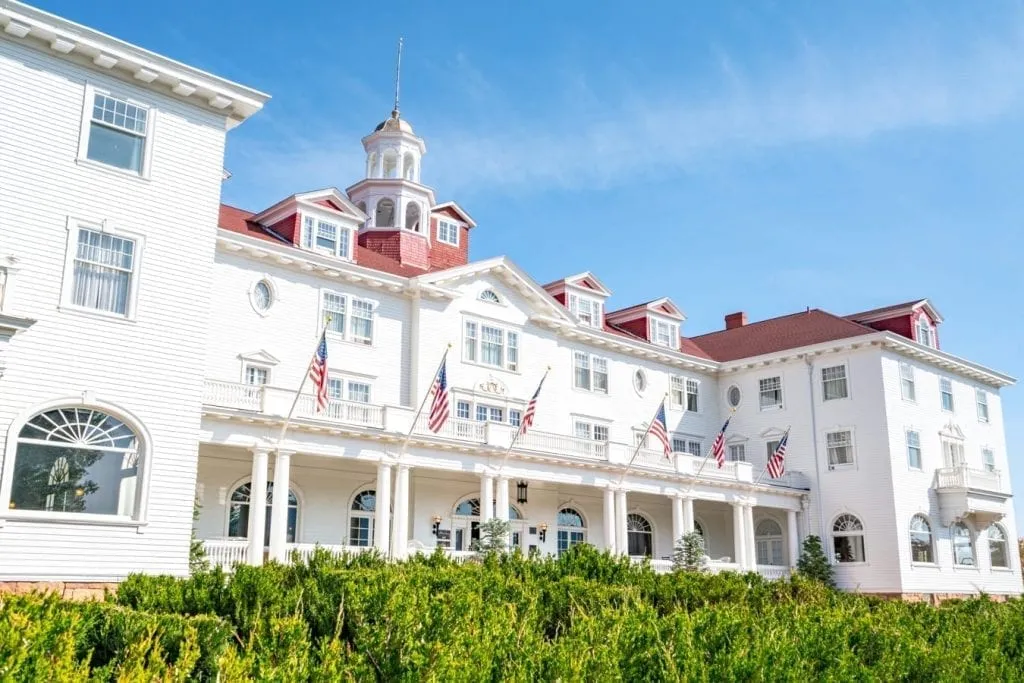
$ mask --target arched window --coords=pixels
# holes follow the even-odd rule
[[[421,229],[420,221],[421,217],[420,207],[416,202],[411,202],[407,205],[405,217],[405,228],[419,233]]]
[[[356,205],[359,210],[365,214],[367,214],[367,206],[365,201],[359,201]],[[361,225],[365,226],[366,222]]]
[[[403,179],[411,181],[416,181],[415,166],[415,160],[414,155],[410,152],[406,152],[403,157]]]
[[[476,517],[480,517],[480,503],[478,498],[469,498],[459,503],[455,508],[453,514],[457,516]],[[523,519],[522,514],[514,505],[509,504],[509,520],[519,520]],[[496,500],[494,503],[496,513]]]
[[[398,155],[396,151],[392,150],[388,150],[383,153],[383,178],[398,178]]]
[[[959,522],[952,525],[951,532],[954,560],[954,564],[960,566],[976,566],[976,561],[972,536],[970,531],[965,524]]]
[[[653,553],[653,530],[650,521],[640,514],[631,513],[627,515],[627,533],[628,555],[639,557],[651,557]]]
[[[574,508],[566,507],[559,510],[557,517],[557,550],[560,555],[574,545],[586,542],[586,524],[582,515]]]
[[[482,301],[487,301],[485,302],[500,304],[501,300],[499,296],[494,291],[490,289],[486,289],[480,293],[479,298]]]
[[[363,490],[354,497],[351,507],[348,545],[368,548],[373,543],[374,533],[374,515],[376,508],[376,495],[374,490]]]
[[[378,177],[377,169],[378,161],[378,156],[376,152],[372,152],[368,155],[367,162],[366,177],[371,178]]]
[[[994,568],[1010,568],[1007,536],[1004,530],[998,524],[991,524],[987,531],[990,559],[990,566]]]
[[[694,523],[694,529],[706,542],[706,535],[703,527],[700,522],[695,520]]]
[[[10,510],[111,515],[134,518],[138,515],[139,440],[135,431],[119,419],[98,410],[82,407],[50,409],[33,417],[20,429],[14,461],[10,499],[7,506]]]
[[[755,531],[756,557],[757,564],[764,565],[780,566],[784,565],[784,558],[783,539],[781,526],[774,519],[763,519],[757,525]]]
[[[923,563],[935,563],[932,539],[932,532],[929,521],[922,515],[916,515],[912,517],[910,524],[910,538],[912,562]]]
[[[836,518],[833,524],[833,549],[836,562],[844,563],[864,562],[866,558],[864,538],[864,529],[860,520],[852,514],[843,514]]]
[[[249,513],[251,501],[251,482],[245,482],[237,487],[231,494],[229,511],[228,530],[228,536],[232,538],[247,538],[249,527]],[[294,543],[296,539],[296,534],[298,514],[298,499],[294,491],[288,490],[288,499],[287,530],[286,538],[287,542]],[[269,546],[270,538],[270,531],[274,482],[268,482],[265,500],[266,509],[264,535],[264,544]]]
[[[383,198],[377,202],[375,217],[375,225],[378,227],[394,227],[395,215],[395,206],[394,201],[389,198]]]

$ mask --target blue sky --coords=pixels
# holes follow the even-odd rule
[[[999,0],[977,3],[932,1],[647,3],[536,2],[443,4],[394,0],[346,10],[346,2],[185,0],[174,3],[35,0],[43,8],[272,94],[265,110],[230,134],[224,201],[258,210],[295,191],[352,184],[364,170],[359,139],[390,112],[396,39],[405,36],[401,111],[428,143],[422,179],[437,189],[439,200],[457,199],[474,217],[473,258],[507,254],[542,282],[591,269],[613,290],[616,308],[667,294],[686,311],[685,334],[719,330],[724,313],[745,309],[753,321],[814,306],[842,313],[928,296],[947,319],[940,332],[944,349],[1022,378],[1024,325],[1013,312],[1024,293],[1022,217],[1024,206],[1024,4]],[[1008,445],[1017,491],[1024,491],[1024,465],[1016,455],[1024,442],[1024,393],[1015,387],[1003,392]]]

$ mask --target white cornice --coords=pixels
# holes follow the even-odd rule
[[[939,350],[919,344],[899,335],[885,331],[882,335],[883,343],[886,348],[973,379],[987,385],[998,387],[1010,386],[1016,383],[1016,379],[1011,376]]]
[[[0,0],[0,26],[5,27],[0,37],[10,39],[93,69],[111,73],[122,79],[135,82],[168,95],[175,95],[195,105],[226,115],[233,125],[258,112],[269,98],[266,94],[205,72],[14,0]]]

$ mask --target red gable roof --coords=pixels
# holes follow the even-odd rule
[[[735,328],[694,337],[689,340],[715,360],[724,362],[792,349],[825,342],[876,333],[876,330],[818,309],[811,310],[770,319]]]

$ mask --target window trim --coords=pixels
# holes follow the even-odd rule
[[[988,392],[983,389],[976,388],[975,392],[976,414],[978,423],[989,424],[991,421],[991,416],[990,407],[988,399]],[[982,418],[982,405],[985,409],[985,414]]]
[[[952,557],[952,567],[956,570],[976,570],[980,569],[979,557],[977,545],[978,535],[974,530],[964,522],[960,521],[952,523],[949,527],[950,550]],[[959,526],[967,532],[967,537],[971,554],[972,564],[958,563],[957,558],[956,530]]]
[[[870,564],[867,555],[866,528],[862,516],[844,509],[833,517],[832,522],[829,528],[829,535],[832,542],[828,550],[830,563],[836,565],[847,565],[860,566]],[[857,537],[861,538],[861,548],[863,555],[863,559],[845,562],[838,559],[835,552],[835,539],[838,537],[848,538]],[[844,517],[850,517],[860,525],[860,529],[852,532],[836,531],[835,526],[838,521]]]
[[[370,548],[375,547],[376,537],[376,527],[375,529],[377,496],[375,480],[358,486],[349,498],[347,507],[348,515],[344,545],[349,547]],[[367,545],[352,544],[352,522],[356,519],[369,519],[369,532]],[[368,492],[372,492],[374,496],[374,510],[370,511],[354,509],[355,502],[359,497]]]
[[[435,233],[437,242],[454,247],[458,247],[460,242],[461,225],[451,219],[438,217]],[[442,231],[441,226],[444,224],[454,227],[454,233],[455,237],[454,241],[443,239],[441,235]]]
[[[820,382],[822,403],[833,401],[847,400],[851,398],[850,375],[848,364],[846,361],[839,363],[820,367],[820,372],[819,376]],[[834,382],[839,381],[836,379],[826,380],[825,375],[826,370],[833,370],[837,368],[843,368],[843,375],[842,379],[846,395],[828,398],[825,387],[827,382]]]
[[[902,400],[912,403],[917,403],[916,388],[916,371],[913,365],[904,361],[900,361],[898,367],[898,378]],[[910,386],[909,396],[903,383],[909,382]],[[909,369],[909,378],[904,376],[904,369]]]
[[[340,332],[330,328],[324,328],[328,339],[344,342],[358,347],[373,348],[377,346],[377,336],[379,316],[379,301],[364,297],[354,295],[350,293],[325,287],[320,287],[319,293],[317,327],[318,331],[324,326],[326,313],[325,308],[325,294],[329,294],[345,299],[345,332]],[[355,318],[353,301],[358,301],[369,304],[371,311],[371,336],[368,343],[355,336],[353,330]]]
[[[461,350],[461,362],[483,368],[516,374],[520,374],[523,363],[523,341],[524,337],[522,328],[508,323],[480,316],[462,315],[460,346]],[[502,330],[502,365],[494,365],[483,362],[483,330],[484,326]],[[466,323],[473,323],[476,327],[476,335],[474,339],[474,359],[467,358],[466,349]],[[510,333],[516,335],[516,358],[514,363],[510,363],[509,338]]]
[[[95,222],[68,216],[65,223],[66,237],[66,248],[63,271],[59,309],[99,317],[107,320],[136,322],[137,317],[137,302],[141,272],[141,263],[145,248],[145,240],[144,235],[102,222]],[[74,264],[77,253],[78,235],[80,229],[90,230],[133,241],[134,245],[132,268],[125,314],[116,313],[78,305],[73,302],[74,288]]]
[[[583,350],[570,349],[571,358],[570,359],[571,381],[573,390],[599,396],[610,396],[610,368],[611,362],[609,357]],[[588,363],[587,367],[589,378],[589,388],[577,386],[576,361],[577,353],[586,357]],[[595,360],[602,360],[605,364],[605,391],[599,391],[595,389]]]
[[[339,259],[347,261],[354,262],[355,241],[356,237],[354,229],[333,217],[325,217],[317,213],[303,209],[298,212],[299,232],[298,246],[302,250],[307,252]],[[317,230],[321,222],[335,227],[335,245],[333,253],[316,246],[316,233],[309,234],[307,226],[307,218],[313,222],[312,229]],[[342,231],[347,231],[348,254],[342,256],[339,252],[342,241]],[[307,240],[311,241],[307,247]]]
[[[781,374],[777,375],[773,375],[758,378],[758,386],[759,408],[761,412],[781,410],[785,407],[785,396],[783,383]],[[760,382],[772,379],[778,379],[779,402],[775,404],[765,405],[762,400],[764,392]]]
[[[939,376],[940,408],[941,411],[952,414],[955,413],[956,402],[953,387],[953,382],[951,378]],[[948,393],[950,400],[950,407],[947,409],[944,404],[943,397]],[[949,391],[947,393],[943,388],[944,383],[948,383],[949,387]]]
[[[603,329],[604,317],[604,301],[599,298],[586,295],[566,290],[565,294],[566,298],[566,307],[580,325],[599,330]],[[586,302],[590,309],[589,314],[591,318],[590,323],[581,318],[579,311],[581,302]]]
[[[373,400],[375,392],[375,381],[376,377],[373,377],[338,371],[329,370],[329,382],[341,382],[341,398],[336,398],[330,395],[330,384],[328,387],[328,396],[330,401],[339,401],[356,404],[370,406],[374,405]],[[354,401],[349,398],[350,392],[350,386],[352,383],[363,384],[367,386],[369,399],[367,402]]]
[[[79,124],[79,142],[76,157],[76,163],[119,174],[127,177],[149,181],[151,177],[152,153],[156,127],[157,109],[152,103],[147,103],[126,95],[122,92],[99,86],[91,82],[86,82],[84,86],[81,117]],[[143,156],[141,168],[139,172],[114,166],[100,161],[88,158],[88,148],[91,130],[93,102],[96,94],[104,95],[146,109],[147,113],[146,131],[144,137]]]
[[[919,429],[907,428],[904,431],[906,456],[908,469],[914,471],[923,471],[923,448],[921,444],[921,432]],[[916,467],[910,463],[910,452],[911,446],[909,438],[911,434],[915,434],[917,438],[917,450],[918,464]]]
[[[674,350],[679,352],[679,346],[680,326],[678,322],[668,320],[650,315],[648,317],[648,336],[649,342],[653,345]],[[658,325],[664,325],[668,328],[669,340],[669,344],[663,344],[658,341]]]
[[[257,361],[244,360],[242,364],[242,371],[240,381],[243,385],[257,387],[271,386],[271,382],[273,365]],[[266,372],[266,381],[262,384],[253,384],[248,382],[249,368],[263,370]]]
[[[226,489],[226,495],[223,505],[223,538],[229,538],[248,541],[248,529],[245,536],[229,536],[231,513],[232,497],[235,491],[243,485],[248,483],[250,487],[250,510],[252,503],[251,494],[252,480],[251,473],[236,479]],[[295,543],[301,543],[303,528],[303,514],[306,504],[304,494],[297,486],[294,479],[289,476],[288,487],[288,493],[294,494],[296,501]],[[267,481],[268,491],[272,497],[272,488],[275,483],[274,477],[270,477]],[[270,509],[265,518],[265,525],[270,525]],[[267,506],[272,506],[268,501]],[[264,549],[269,548],[265,544]],[[291,504],[285,507],[290,508]]]
[[[261,317],[268,317],[277,302],[279,298],[278,288],[272,278],[267,274],[261,274],[250,283],[248,294],[249,301],[255,313]],[[260,310],[256,302],[256,290],[260,283],[264,284],[268,287],[270,294],[270,302],[266,310]]]
[[[938,560],[936,542],[936,532],[929,517],[924,512],[917,512],[911,515],[907,528],[910,557],[910,563],[912,566],[933,567],[938,565]],[[915,532],[913,526],[916,519],[922,520],[928,528],[929,544],[929,553],[932,559],[928,561],[915,560],[913,553],[913,535],[916,533],[925,533],[919,531]]]
[[[132,527],[140,529],[148,525],[148,507],[151,479],[152,437],[145,425],[134,413],[117,405],[101,400],[84,401],[82,395],[59,398],[26,408],[14,417],[9,426],[6,437],[4,457],[0,477],[0,528],[8,520],[66,523],[97,527]],[[136,499],[137,508],[136,515],[131,518],[119,515],[108,515],[28,510],[13,510],[9,508],[13,484],[14,468],[20,431],[31,418],[47,411],[62,408],[81,408],[99,411],[118,419],[133,430],[137,438],[138,467]]]
[[[853,427],[835,426],[824,431],[824,446],[826,465],[829,471],[849,469],[856,469],[857,465],[856,442],[855,431]],[[830,462],[828,438],[830,434],[840,434],[846,432],[849,436],[849,442],[848,446],[850,455],[850,462],[834,464]]]

